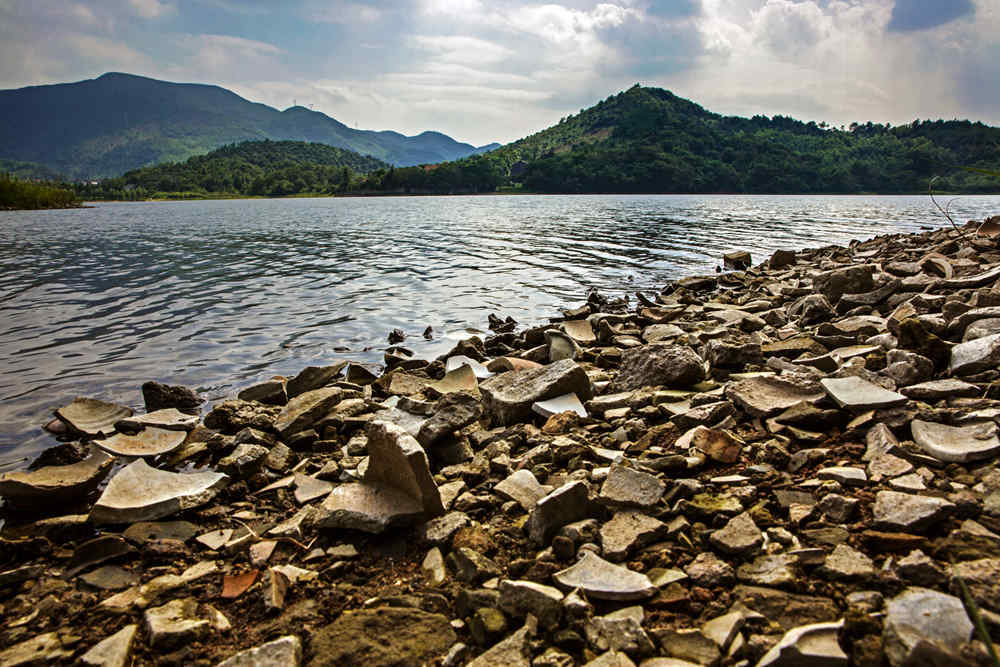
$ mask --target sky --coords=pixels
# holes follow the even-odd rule
[[[840,126],[855,121],[900,124],[916,119],[965,118],[1000,124],[1000,0],[632,0],[535,2],[528,0],[388,0],[384,2],[295,0],[0,0],[0,88],[77,81],[115,70],[172,81],[218,84],[248,99],[283,109],[299,103],[362,129],[393,129],[409,135],[432,129],[476,145],[517,140],[635,84],[664,87],[715,112],[731,115],[778,114]]]

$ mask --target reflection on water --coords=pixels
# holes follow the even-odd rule
[[[33,454],[51,442],[38,428],[54,408],[83,393],[141,408],[140,384],[149,379],[192,386],[214,399],[273,374],[289,374],[336,357],[378,362],[389,331],[399,327],[412,336],[406,343],[423,357],[440,354],[477,327],[484,328],[490,311],[531,324],[583,299],[588,287],[614,294],[658,287],[683,274],[713,270],[723,252],[746,248],[758,262],[775,249],[817,246],[943,223],[924,197],[624,196],[493,197],[313,199],[101,204],[86,210],[0,213],[0,460]],[[1000,211],[1000,197],[963,197],[951,204],[956,220],[977,219]],[[418,335],[430,324],[437,340],[427,343]]]

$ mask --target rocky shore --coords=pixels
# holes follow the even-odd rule
[[[684,667],[688,665],[992,665],[981,631],[1000,632],[1000,242],[970,226],[794,252],[783,249],[755,267],[748,253],[733,252],[717,275],[686,277],[634,302],[594,294],[547,325],[525,328],[491,316],[492,336],[464,340],[440,360],[418,360],[401,345],[388,348],[381,374],[342,360],[244,389],[237,398],[204,408],[191,390],[149,382],[142,387],[147,414],[88,398],[61,407],[48,428],[64,440],[24,471],[0,475],[4,522],[0,537],[0,665],[471,665]]]

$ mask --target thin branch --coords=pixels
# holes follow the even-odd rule
[[[942,208],[935,198],[933,192],[933,184],[940,176],[934,176],[929,182],[928,189],[929,195],[934,205],[948,220],[956,231],[964,240],[968,240],[967,235],[960,229],[946,209]],[[949,209],[950,207],[950,201],[949,203]]]

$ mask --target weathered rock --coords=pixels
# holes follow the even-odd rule
[[[116,433],[105,439],[94,440],[94,444],[112,455],[126,457],[150,457],[168,454],[178,449],[184,442],[187,436],[184,431],[150,427],[139,431],[135,436],[124,433]]]
[[[957,563],[952,566],[952,573],[957,577],[961,577],[966,584],[973,599],[981,608],[994,613],[1000,613],[1000,558],[982,558],[975,560]],[[956,581],[952,586],[952,591],[958,594],[962,592]]]
[[[979,395],[980,391],[976,386],[957,379],[949,379],[933,380],[901,388],[900,393],[912,399],[930,402],[952,397],[974,397]]]
[[[272,406],[254,402],[238,400],[228,400],[214,406],[212,410],[204,417],[204,423],[207,428],[219,430],[227,434],[234,434],[247,427],[262,430],[271,430],[275,419],[281,410],[278,406]]]
[[[76,433],[88,436],[109,436],[115,432],[115,424],[133,414],[133,409],[95,399],[78,397],[69,405],[56,409],[54,415]]]
[[[475,396],[461,392],[452,392],[444,395],[437,403],[434,414],[421,425],[416,437],[422,446],[428,447],[457,431],[475,422],[480,416],[482,412],[482,407],[479,400]]]
[[[94,491],[112,469],[113,459],[103,452],[95,448],[91,448],[88,458],[80,462],[62,466],[46,466],[33,471],[17,471],[0,474],[0,495],[10,504],[23,508],[32,506],[38,503],[60,503],[82,498]]]
[[[532,616],[528,616],[523,627],[476,658],[468,663],[465,667],[529,667],[531,663],[531,648],[530,641],[534,636],[537,630],[537,620]]]
[[[920,532],[950,515],[955,509],[955,504],[940,498],[916,495],[892,491],[880,491],[876,496],[873,517],[876,528],[909,532]]]
[[[569,393],[574,393],[583,400],[589,400],[593,394],[589,378],[581,367],[568,358],[536,369],[506,372],[486,380],[480,385],[485,411],[495,424],[506,425],[529,420],[532,413],[531,408],[533,403]]]
[[[243,401],[254,401],[270,405],[283,406],[288,402],[288,398],[285,380],[279,379],[273,379],[248,387],[237,394],[237,398]]]
[[[469,584],[474,584],[493,577],[500,576],[500,567],[493,561],[477,551],[466,547],[456,547],[448,557],[448,561],[454,570],[458,579]]]
[[[827,298],[831,303],[836,304],[843,294],[855,294],[872,291],[874,287],[873,276],[873,267],[869,265],[861,265],[832,270],[813,275],[813,289]]]
[[[838,544],[833,552],[827,556],[820,571],[823,575],[833,579],[842,580],[868,579],[875,575],[875,569],[872,560],[862,553],[845,544]]]
[[[815,403],[823,398],[823,391],[821,386],[813,380],[792,379],[781,377],[755,377],[729,383],[724,394],[752,417],[770,417],[801,402]]]
[[[842,620],[835,623],[820,623],[801,626],[788,631],[782,638],[758,663],[758,667],[840,667],[848,665],[848,656],[839,645],[838,635],[843,624]]]
[[[656,590],[646,575],[613,564],[604,560],[592,552],[585,552],[582,558],[574,565],[553,575],[554,582],[565,590],[579,589],[589,597],[605,600],[620,601],[640,600],[652,596]]]
[[[347,361],[341,360],[331,365],[320,367],[309,366],[305,368],[297,375],[288,381],[286,388],[288,398],[293,399],[299,395],[325,387],[334,381],[341,373],[347,365]]]
[[[712,339],[705,346],[705,358],[713,368],[741,368],[748,364],[762,364],[763,360],[760,343],[735,343],[716,339]]]
[[[887,603],[883,634],[883,645],[886,656],[893,667],[899,667],[907,663],[909,657],[921,644],[928,643],[945,655],[957,656],[959,649],[971,636],[973,627],[961,602],[958,598],[925,588],[911,587]]]
[[[563,593],[555,588],[529,581],[505,580],[500,584],[500,608],[513,618],[523,618],[529,614],[533,615],[544,628],[552,629],[558,627],[563,613],[562,607]]]
[[[762,615],[786,632],[805,623],[830,622],[840,617],[840,612],[831,599],[825,597],[800,595],[763,587],[738,585],[733,589],[733,599],[743,606]]]
[[[228,484],[229,477],[221,473],[172,473],[152,468],[140,459],[125,467],[112,478],[90,513],[90,520],[96,524],[119,523],[131,523],[154,520],[205,504],[215,497],[219,490]]]
[[[800,578],[801,573],[798,567],[798,559],[795,555],[784,554],[760,555],[750,563],[740,565],[737,571],[737,578],[742,582],[758,586],[781,587],[793,585]]]
[[[600,528],[600,538],[604,557],[613,562],[619,562],[623,560],[635,549],[651,542],[666,533],[668,527],[663,522],[639,512],[631,511],[623,511],[617,513],[606,523]]]
[[[292,634],[285,636],[239,653],[219,663],[216,667],[299,667],[302,656],[302,647],[300,639]]]
[[[657,505],[665,490],[665,484],[653,475],[637,471],[622,465],[612,464],[607,477],[600,491],[599,501],[610,507],[632,507],[649,508]]]
[[[147,412],[152,412],[169,408],[174,408],[185,414],[198,415],[202,401],[193,390],[179,385],[172,386],[153,381],[142,384],[141,390]]]
[[[699,554],[684,570],[688,576],[695,585],[707,587],[725,586],[733,583],[735,579],[734,569],[727,563],[721,560],[712,553],[706,551]]]
[[[957,427],[914,419],[911,424],[913,439],[922,450],[942,461],[963,463],[996,457],[1000,450],[1000,440],[997,436],[997,425],[993,422],[985,422]]]
[[[198,602],[191,597],[172,601],[164,605],[146,610],[144,617],[149,643],[154,648],[163,649],[176,647],[187,642],[202,639],[211,632],[211,622],[206,618],[199,617],[197,613]]]
[[[135,636],[138,628],[138,624],[130,624],[96,644],[79,658],[82,664],[103,667],[125,667],[130,664],[129,660]]]
[[[526,469],[521,469],[513,473],[494,487],[494,491],[510,499],[518,502],[526,512],[531,512],[539,501],[552,491],[551,487],[546,487],[540,484],[532,473]]]
[[[657,651],[642,626],[644,614],[642,606],[632,606],[601,616],[592,617],[585,627],[588,643],[597,650],[601,651],[609,649],[639,658],[652,655]]]
[[[951,350],[951,356],[948,370],[954,375],[969,375],[996,368],[1000,363],[1000,334],[996,334],[955,345]]]
[[[709,539],[713,546],[725,553],[735,555],[741,555],[753,553],[759,549],[763,543],[763,535],[748,513],[744,512],[729,520],[726,526],[710,534]]]
[[[836,481],[845,486],[863,486],[867,484],[868,480],[865,471],[859,468],[844,466],[835,466],[820,469],[816,472],[819,479],[827,479]]]
[[[291,399],[278,415],[274,423],[274,428],[284,439],[311,426],[318,420],[331,411],[338,402],[344,398],[344,391],[336,387],[327,387],[305,392]]]
[[[529,516],[526,526],[530,539],[537,545],[547,544],[556,531],[565,525],[586,517],[590,511],[587,485],[581,481],[574,481],[566,484],[553,491],[538,501]]]
[[[742,447],[742,443],[727,431],[719,429],[714,429],[703,426],[698,426],[682,436],[676,443],[677,448],[691,447],[703,453],[713,460],[722,463],[734,463],[739,460]]]
[[[819,381],[826,393],[841,407],[857,411],[889,408],[904,404],[908,400],[905,396],[885,389],[879,386],[855,376],[851,376],[843,378],[826,378]]]
[[[885,424],[880,422],[871,428],[866,434],[866,452],[862,457],[862,461],[870,461],[883,455],[889,454],[897,450],[899,446],[899,441],[892,432]]]
[[[67,633],[47,632],[36,636],[28,640],[0,650],[0,665],[7,667],[19,667],[23,665],[45,665],[56,664],[72,656],[74,652],[73,646],[80,638]]]
[[[411,667],[429,663],[442,656],[457,639],[447,617],[417,609],[390,607],[380,607],[372,609],[347,610],[335,622],[313,631],[310,644],[313,657],[310,665],[375,665],[390,664]]]
[[[623,354],[619,372],[608,388],[609,393],[623,392],[650,386],[689,386],[700,382],[704,377],[704,369],[702,360],[690,347],[677,345],[653,344],[627,350]]]

